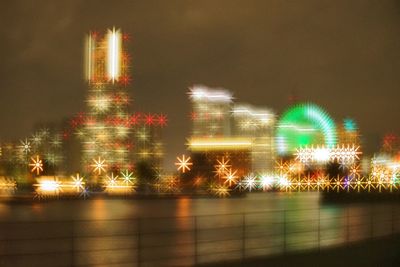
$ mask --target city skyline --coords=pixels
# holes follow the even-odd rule
[[[398,266],[400,262],[400,126],[398,122],[400,91],[400,1],[396,0],[117,0],[14,0],[4,2],[1,9],[0,48],[0,266],[7,266],[233,266]]]
[[[187,91],[190,86],[200,83],[213,87],[223,87],[233,92],[235,98],[259,106],[265,106],[280,114],[289,106],[288,98],[292,95],[303,101],[310,101],[322,106],[337,120],[349,116],[357,121],[362,135],[366,153],[377,151],[382,137],[387,132],[400,133],[399,126],[395,124],[397,111],[396,100],[398,79],[395,74],[398,36],[397,31],[391,25],[399,20],[394,8],[395,1],[386,1],[381,4],[357,2],[332,4],[311,2],[300,6],[274,2],[255,2],[254,6],[239,4],[210,12],[213,6],[211,2],[195,3],[174,2],[176,8],[162,9],[163,2],[138,3],[124,2],[112,6],[113,10],[109,12],[110,3],[96,6],[96,14],[90,12],[90,3],[65,2],[63,8],[48,2],[44,10],[19,1],[7,7],[25,20],[3,28],[3,35],[7,42],[3,44],[2,84],[3,94],[1,101],[2,110],[0,118],[3,127],[0,137],[2,141],[24,138],[32,133],[34,125],[38,122],[59,122],[63,119],[84,110],[88,86],[84,83],[82,61],[84,32],[115,26],[130,34],[131,41],[126,45],[132,57],[132,83],[126,88],[133,100],[133,109],[166,113],[170,124],[165,130],[164,140],[166,144],[166,165],[171,165],[177,155],[185,151],[185,144],[190,132],[190,104],[187,98]],[[321,21],[305,15],[327,16],[326,20]],[[343,21],[336,21],[335,12],[343,13]],[[305,23],[293,28],[296,19]],[[364,62],[363,54],[370,55],[369,62]],[[150,11],[144,16],[139,16],[141,10]],[[384,38],[369,38],[380,33]],[[128,10],[135,12],[136,16],[127,15]],[[364,20],[362,15],[375,15]],[[53,15],[36,16],[42,12]],[[59,13],[56,18],[53,13],[56,9]],[[276,16],[284,13],[292,16]],[[292,25],[289,31],[284,25]]]

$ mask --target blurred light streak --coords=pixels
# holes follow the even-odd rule
[[[199,151],[228,150],[238,150],[249,149],[253,143],[247,138],[191,138],[188,144],[189,148],[193,151]]]

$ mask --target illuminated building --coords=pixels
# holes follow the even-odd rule
[[[235,153],[244,151],[247,156],[250,145],[249,140],[243,140],[231,137],[231,113],[233,97],[229,91],[220,88],[214,89],[201,85],[196,85],[189,89],[189,96],[192,106],[191,116],[192,124],[192,133],[188,141],[188,145],[189,149],[192,153],[193,167],[193,171],[200,173],[209,179],[213,177],[213,166],[217,160],[223,156],[225,152],[230,152],[230,159],[233,161],[238,158],[236,155],[232,159],[232,152]]]
[[[87,105],[86,112],[81,112],[69,120],[64,122],[62,126],[63,130],[51,131],[45,128],[35,132],[30,138],[24,138],[15,143],[2,144],[0,148],[0,175],[15,177],[18,183],[29,181],[32,185],[36,176],[60,175],[67,176],[67,174],[79,172],[84,176],[78,176],[77,181],[87,183],[90,187],[94,185],[98,187],[106,179],[106,175],[125,173],[124,182],[118,181],[126,187],[131,184],[133,179],[131,175],[136,163],[141,162],[160,173],[164,152],[161,140],[163,127],[167,125],[167,116],[163,114],[129,112],[131,100],[127,91],[126,87],[130,82],[129,64],[130,58],[124,46],[128,36],[117,29],[108,29],[105,33],[92,32],[87,35],[85,47],[85,55],[84,76],[89,88],[86,101]]]
[[[11,178],[21,185],[31,184],[34,182],[33,178],[39,174],[54,175],[57,173],[63,172],[63,166],[64,160],[62,139],[61,136],[55,127],[44,127],[42,125],[35,127],[38,128],[30,137],[23,138],[14,142],[3,143],[0,158],[0,174]]]
[[[397,181],[400,177],[400,164],[399,160],[392,157],[388,155],[382,154],[380,154],[371,159],[371,178],[375,180],[376,181],[382,181],[386,182],[390,181],[394,181],[399,182]]]
[[[188,141],[188,146],[193,155],[194,165],[194,170],[201,172],[201,169],[210,171],[210,168],[204,165],[213,166],[224,157],[228,158],[234,169],[232,169],[238,177],[243,177],[249,172],[259,172],[272,171],[274,160],[273,132],[275,119],[274,115],[270,110],[264,109],[258,109],[251,106],[242,104],[238,105],[234,105],[232,94],[228,91],[220,88],[216,89],[209,88],[205,86],[195,86],[190,88],[189,95],[192,105],[192,110],[191,114],[192,122],[192,134]]]
[[[273,170],[275,160],[274,151],[274,141],[273,136],[275,121],[275,116],[273,112],[267,109],[258,109],[248,105],[235,105],[232,111],[234,120],[233,123],[234,124],[233,131],[236,136],[240,136],[248,139],[251,143],[251,163],[253,172],[268,172]]]
[[[91,165],[94,159],[103,159],[109,170],[120,170],[127,169],[129,165],[128,136],[130,133],[130,128],[128,124],[128,107],[130,100],[125,88],[129,81],[129,57],[124,48],[123,43],[123,36],[120,30],[113,29],[108,31],[103,35],[98,33],[92,32],[87,36],[86,44],[85,67],[85,77],[89,87],[89,92],[87,101],[88,111],[87,115],[83,123],[84,124],[82,136],[83,142],[83,161],[85,172],[93,171]]]
[[[230,126],[230,118],[231,104],[233,99],[231,93],[223,89],[211,89],[207,87],[199,85],[197,85],[190,88],[189,95],[192,105],[192,111],[191,115],[193,126],[192,133],[192,137],[225,137],[230,136],[231,131]]]
[[[161,170],[162,163],[164,155],[164,145],[162,141],[162,135],[163,129],[167,124],[167,119],[166,115],[162,114],[147,113],[145,114],[137,113],[133,115],[132,114],[131,118],[133,133],[133,141],[134,149],[133,160],[136,162],[146,162],[151,166],[157,171]]]

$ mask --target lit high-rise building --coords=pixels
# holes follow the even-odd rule
[[[225,137],[230,135],[230,113],[232,101],[233,98],[231,93],[223,89],[213,89],[200,85],[195,85],[190,90],[189,94],[193,109],[192,110],[191,117],[193,121],[193,128],[192,137]]]
[[[92,32],[87,36],[85,62],[85,77],[89,87],[89,91],[87,101],[87,117],[84,123],[83,131],[82,135],[83,139],[83,163],[86,171],[90,171],[95,159],[103,161],[108,170],[124,170],[130,166],[128,153],[130,128],[129,121],[128,107],[130,100],[125,88],[130,79],[129,74],[129,57],[123,46],[124,36],[121,31],[115,29],[109,30],[103,35],[98,33]]]
[[[188,140],[188,146],[192,153],[194,164],[196,171],[205,173],[210,171],[210,165],[214,167],[222,160],[229,160],[230,164],[238,176],[243,176],[247,173],[252,172],[258,173],[271,172],[274,166],[274,158],[273,133],[275,120],[275,116],[269,109],[257,109],[248,105],[234,105],[232,95],[229,91],[222,89],[213,89],[203,86],[195,86],[190,89],[189,94],[192,105],[192,111],[191,115],[193,123],[192,135]]]
[[[239,104],[234,106],[232,112],[234,120],[233,121],[233,132],[235,136],[240,136],[251,140],[251,154],[252,172],[269,172],[273,171],[274,165],[274,143],[273,134],[275,122],[275,116],[273,112],[267,109],[255,108],[249,105]]]

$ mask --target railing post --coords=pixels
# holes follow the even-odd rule
[[[395,224],[394,219],[395,221],[395,214],[394,216],[395,212],[394,203],[392,203],[391,206],[391,235],[393,236],[395,232]]]
[[[287,216],[286,211],[286,207],[283,211],[283,253],[286,254],[287,247],[286,234],[287,231],[286,226],[287,228],[286,224]]]
[[[370,239],[372,240],[374,236],[374,221],[373,212],[374,214],[373,209],[373,204],[371,204],[370,209]]]
[[[349,246],[350,240],[350,221],[349,212],[350,214],[349,210],[349,206],[347,206],[346,209],[346,246]]]
[[[137,266],[139,267],[141,264],[141,220],[138,216],[137,221]]]
[[[246,248],[246,228],[245,230],[246,226],[246,222],[245,218],[246,214],[244,213],[242,213],[242,259],[244,262],[246,254],[245,252]]]
[[[197,265],[198,263],[198,241],[197,224],[197,217],[195,214],[194,219],[193,225],[194,235],[194,265]]]
[[[322,250],[321,249],[321,228],[320,230],[321,223],[321,219],[320,212],[321,214],[321,209],[319,206],[318,211],[318,251]]]
[[[75,239],[74,241],[75,236],[74,229],[74,220],[71,220],[70,223],[70,227],[71,243],[71,266],[75,266],[75,261],[74,257],[75,259],[74,250],[75,250],[74,245]]]

